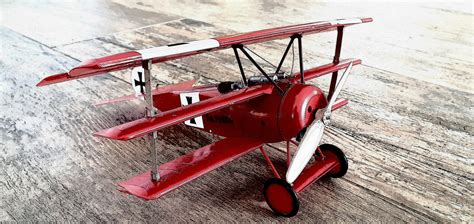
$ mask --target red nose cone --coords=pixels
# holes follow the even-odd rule
[[[323,108],[327,105],[327,101],[323,93],[319,88],[312,85],[299,84],[295,84],[285,94],[280,105],[278,121],[281,135],[285,140],[289,140],[297,135],[303,128],[308,126],[314,119],[314,114],[317,109]]]

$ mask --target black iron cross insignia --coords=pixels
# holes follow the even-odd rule
[[[188,96],[186,96],[186,98],[188,105],[192,104],[192,97]],[[193,118],[189,120],[191,124],[196,124],[195,118]]]
[[[136,86],[140,86],[140,91],[143,95],[145,92],[144,88],[146,83],[143,81],[142,80],[142,72],[138,72],[138,76],[139,80],[137,81],[138,80],[134,80],[134,85]]]

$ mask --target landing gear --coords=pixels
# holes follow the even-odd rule
[[[319,148],[322,152],[325,157],[334,158],[338,161],[338,164],[332,169],[327,174],[327,176],[334,178],[338,178],[342,177],[347,173],[348,167],[348,163],[347,159],[345,155],[341,149],[334,145],[328,144],[324,144],[319,146]],[[315,156],[319,157],[318,153],[316,153]]]
[[[342,150],[336,146],[329,144],[323,144],[318,147],[314,155],[315,157],[315,161],[303,171],[300,175],[291,185],[285,180],[281,179],[279,175],[271,162],[265,152],[261,149],[263,154],[272,170],[277,178],[270,178],[265,182],[263,192],[266,202],[275,214],[286,217],[291,217],[297,214],[299,209],[299,201],[296,193],[299,193],[308,186],[322,177],[327,176],[333,178],[339,178],[345,175],[348,170],[348,162],[346,157]],[[290,142],[296,145],[298,144],[292,140],[287,143],[287,153],[290,150],[289,144]],[[288,165],[290,160],[290,153],[287,154]]]
[[[299,209],[299,200],[298,200],[295,192],[291,186],[285,180],[281,179],[273,178],[269,178],[265,183],[263,191],[264,196],[267,203],[272,210],[278,215],[286,217],[291,217],[297,214]]]

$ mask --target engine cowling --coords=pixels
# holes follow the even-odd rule
[[[305,84],[295,84],[288,89],[282,99],[279,110],[278,119],[278,125],[281,135],[285,140],[289,140],[297,135],[302,129],[306,127],[314,120],[315,112],[318,109],[326,107],[327,101],[322,91],[316,86]]]

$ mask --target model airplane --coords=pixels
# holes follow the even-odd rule
[[[176,188],[200,176],[258,148],[261,152],[274,176],[265,182],[263,192],[266,202],[275,213],[284,216],[295,216],[299,208],[298,193],[323,176],[342,177],[348,169],[348,163],[344,154],[338,147],[329,144],[319,145],[325,128],[330,124],[332,111],[336,110],[347,104],[347,100],[337,98],[346,81],[352,66],[360,64],[362,60],[356,59],[339,60],[344,27],[357,24],[372,22],[371,17],[317,22],[270,29],[204,40],[182,43],[136,51],[132,51],[85,61],[68,72],[47,77],[37,84],[42,86],[125,69],[132,68],[132,84],[136,94],[104,102],[106,104],[137,98],[146,100],[147,112],[144,118],[97,132],[96,136],[117,140],[128,140],[147,135],[149,136],[153,162],[151,170],[119,184],[123,191],[147,200],[155,199]],[[207,52],[233,48],[241,75],[241,81],[231,82],[222,82],[216,85],[193,87],[194,81],[190,81],[153,89],[150,72],[153,64]],[[162,165],[158,165],[156,143],[158,130],[184,122],[185,125],[224,137],[224,139],[203,147]],[[306,70],[303,69],[302,36],[310,34],[330,31],[337,30],[337,38],[333,62],[328,64]],[[247,50],[246,45],[284,38],[289,38],[289,42],[278,65],[272,73],[267,72],[258,64]],[[282,178],[263,148],[263,144],[285,141],[287,148],[286,156],[287,164],[286,177]],[[283,72],[281,68],[290,49],[294,44],[294,40],[298,41],[299,65],[300,72],[295,74]],[[331,73],[332,77],[327,96],[317,87],[304,82]],[[238,51],[243,53],[259,71],[261,75],[246,77]],[[290,143],[296,145],[297,149],[292,159]],[[338,70],[346,69],[338,80]],[[314,162],[307,164],[314,156]]]

